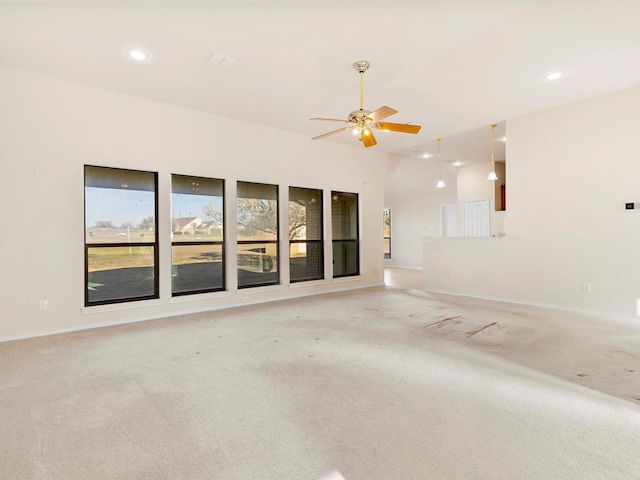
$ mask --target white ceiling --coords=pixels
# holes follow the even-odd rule
[[[370,111],[387,104],[400,112],[386,120],[399,123],[416,122],[423,126],[419,135],[379,132],[377,150],[407,157],[423,151],[433,151],[436,137],[443,137],[443,156],[455,137],[459,150],[473,152],[473,136],[462,132],[483,132],[488,139],[490,124],[517,116],[640,84],[640,1],[623,0],[537,1],[502,0],[390,1],[343,2],[315,0],[279,1],[233,1],[185,2],[0,2],[0,64],[295,132],[311,137],[339,128],[340,124],[308,120],[312,117],[344,118],[359,106],[359,78],[352,64],[359,59],[372,63],[364,78],[364,107]],[[229,69],[204,62],[212,51],[236,58],[237,63]],[[131,46],[145,50],[151,57],[144,63],[133,61],[126,53]],[[336,141],[359,145],[354,136],[344,133],[313,142]],[[544,75],[555,68],[567,72],[564,78],[555,82],[544,81]]]

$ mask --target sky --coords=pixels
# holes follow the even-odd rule
[[[86,225],[90,227],[101,221],[110,221],[116,228],[128,223],[136,227],[144,219],[150,216],[154,216],[154,192],[134,190],[111,189],[107,188],[87,187],[85,191],[86,219]],[[208,220],[202,209],[202,205],[210,200],[217,209],[221,208],[222,202],[221,198],[198,195],[172,194],[172,214],[173,218],[196,216],[204,220]]]

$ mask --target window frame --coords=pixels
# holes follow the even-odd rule
[[[226,226],[225,203],[225,180],[223,179],[177,174],[171,174],[172,183],[171,192],[172,202],[174,193],[173,184],[174,177],[190,178],[196,180],[207,181],[212,180],[221,182],[222,196],[222,240],[202,241],[176,241],[173,232],[173,217],[172,221],[171,260],[172,273],[171,282],[171,291],[172,297],[176,297],[215,292],[226,291]],[[221,270],[222,282],[221,287],[216,287],[193,290],[182,291],[178,292],[174,291],[173,278],[173,271],[174,247],[187,246],[213,245],[221,247],[222,265]]]
[[[355,244],[355,263],[356,267],[355,272],[351,273],[335,274],[335,255],[332,261],[333,267],[332,278],[340,278],[356,276],[360,276],[360,204],[359,193],[336,191],[331,190],[331,200],[333,203],[334,196],[338,195],[352,195],[355,199],[356,224],[355,227],[355,239],[336,238],[336,232],[332,228],[332,252],[335,251],[335,247],[337,243],[346,244]],[[333,205],[332,207],[331,213],[332,215],[332,227],[333,225]]]
[[[322,189],[289,186],[289,197],[288,214],[290,210],[291,196],[292,189],[312,191],[319,193],[319,209],[320,209],[318,217],[320,222],[319,227],[319,239],[291,239],[289,234],[289,279],[290,283],[299,283],[309,281],[321,280],[325,278],[324,263],[325,254],[324,253],[324,207],[323,205],[324,193]],[[292,259],[291,254],[291,246],[295,244],[313,244],[318,245],[319,256],[318,263],[319,276],[295,279],[291,276],[292,267],[291,263]],[[291,226],[289,222],[289,229]]]
[[[392,259],[392,251],[391,228],[391,209],[386,207],[383,211],[383,242],[388,240],[389,250],[388,254],[385,250],[384,243],[383,246],[384,259]],[[389,222],[388,226],[389,236],[385,235],[386,226],[385,219],[388,218]]]
[[[279,211],[280,205],[280,198],[279,185],[256,182],[242,181],[238,180],[236,184],[236,268],[237,286],[238,290],[243,289],[279,285],[281,281],[280,272],[280,219]],[[248,184],[272,187],[275,187],[275,199],[276,203],[275,210],[276,214],[275,239],[273,240],[264,239],[258,240],[239,240],[237,234],[239,230],[238,217],[239,199],[238,192],[240,184]],[[264,245],[262,244],[275,245],[276,255],[276,277],[275,281],[262,283],[240,284],[240,265],[238,251],[240,245]]]
[[[92,165],[84,164],[83,169],[84,187],[83,191],[84,237],[84,307],[90,307],[104,305],[110,305],[157,299],[160,297],[159,288],[160,277],[159,264],[159,222],[158,173],[149,171]],[[154,196],[154,217],[155,229],[153,242],[115,242],[109,243],[105,242],[87,243],[87,197],[86,193],[87,185],[87,167],[126,172],[126,171],[144,173],[153,175]],[[154,275],[153,288],[154,292],[149,295],[143,295],[134,297],[116,298],[106,300],[90,301],[89,296],[89,250],[95,248],[119,248],[140,247],[153,247],[153,267]]]

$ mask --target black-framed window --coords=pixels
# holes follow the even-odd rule
[[[176,296],[225,290],[224,235],[224,180],[173,174],[172,182],[172,295]]]
[[[237,182],[237,251],[238,287],[243,288],[279,284],[278,241],[278,186],[274,185],[245,182]]]
[[[293,187],[289,187],[289,208],[288,212],[289,228],[289,247],[290,279],[291,283],[321,279],[324,278],[323,233],[323,213],[322,205],[323,195],[322,190]]]
[[[159,292],[157,224],[158,213],[157,190],[157,173],[85,165],[84,169],[85,177],[85,306],[90,306],[159,298]]]
[[[384,252],[384,259],[391,259],[391,209],[383,209],[383,230]]]
[[[333,258],[333,278],[341,277],[359,275],[359,235],[358,194],[332,191],[331,196],[332,232]]]

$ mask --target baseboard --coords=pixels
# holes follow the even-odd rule
[[[536,307],[567,311],[577,313],[606,316],[614,318],[625,322],[626,323],[631,322],[633,325],[638,326],[640,317],[631,315],[626,315],[610,312],[557,305],[534,302],[523,301],[505,298],[479,295],[475,295],[427,289],[422,289],[423,292],[427,293],[470,298],[493,301],[512,304],[532,306]]]
[[[61,329],[34,332],[26,334],[4,337],[0,338],[0,343],[16,341],[49,336],[83,331],[124,325],[175,317],[237,308],[253,305],[273,303],[273,302],[293,300],[312,296],[325,295],[375,287],[384,286],[384,282],[367,282],[369,283],[349,286],[347,283],[340,283],[340,288],[331,289],[321,292],[301,293],[283,296],[266,300],[230,305],[223,305],[218,307],[210,305],[182,310],[180,312],[150,315],[128,320],[104,322]],[[129,303],[129,309],[135,306]]]

